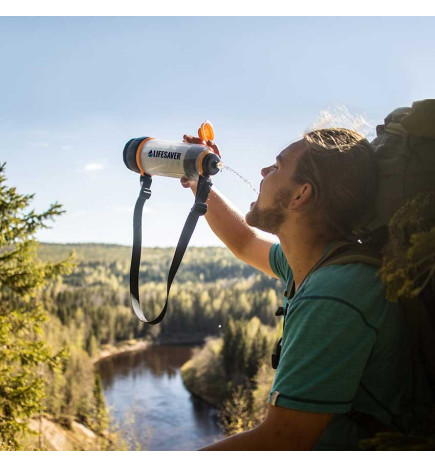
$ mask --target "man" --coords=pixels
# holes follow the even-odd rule
[[[363,426],[357,423],[351,413],[357,411],[369,415],[393,430],[403,430],[409,417],[412,374],[410,351],[400,306],[385,301],[385,292],[375,267],[361,263],[328,266],[309,274],[314,265],[337,241],[352,238],[352,231],[368,214],[375,195],[375,166],[373,152],[368,142],[356,132],[343,129],[326,129],[311,132],[282,151],[272,165],[263,169],[259,196],[244,219],[215,189],[210,194],[206,218],[211,228],[238,258],[269,275],[279,278],[289,287],[294,280],[294,290],[284,301],[284,326],[281,355],[270,396],[267,416],[264,422],[254,429],[225,439],[209,446],[204,450],[267,450],[356,449],[360,439],[367,435]],[[277,235],[281,244],[272,244],[256,228]],[[195,184],[183,179],[182,184],[195,190]],[[196,138],[184,136],[186,142],[201,142]],[[208,145],[219,151],[211,140]]]

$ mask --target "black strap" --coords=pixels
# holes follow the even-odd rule
[[[147,324],[152,325],[159,323],[164,317],[167,311],[170,289],[189,242],[198,220],[199,216],[204,215],[207,210],[207,206],[206,202],[212,186],[211,178],[199,176],[198,185],[194,204],[188,216],[181,234],[172,262],[168,276],[167,285],[167,295],[165,305],[163,309],[157,317],[152,320],[148,320],[141,309],[139,295],[139,275],[141,255],[142,233],[142,214],[144,203],[151,195],[151,176],[145,174],[141,179],[141,190],[134,209],[133,226],[133,243],[130,274],[130,296],[131,306],[138,319]]]

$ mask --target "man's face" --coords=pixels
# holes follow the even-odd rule
[[[299,140],[283,150],[277,157],[275,164],[262,169],[261,173],[263,177],[260,187],[260,192],[257,201],[252,203],[250,210],[246,215],[246,221],[251,226],[273,234],[277,234],[288,213],[288,205],[297,188],[297,184],[292,179],[299,156],[306,150],[306,146],[303,140]]]

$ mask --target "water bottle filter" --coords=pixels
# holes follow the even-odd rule
[[[156,175],[178,178],[184,177],[193,180],[198,179],[199,175],[204,176],[215,175],[221,168],[220,157],[214,153],[208,146],[200,144],[193,144],[181,142],[175,142],[160,140],[150,137],[132,138],[125,146],[123,155],[126,166],[131,170],[141,174]],[[214,136],[213,128],[210,122],[206,121],[201,126],[198,132],[199,137],[204,141],[213,140]]]

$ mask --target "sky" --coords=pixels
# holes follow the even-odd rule
[[[369,132],[394,108],[412,105],[413,101],[435,97],[435,17],[87,17],[55,17],[0,17],[0,163],[5,161],[8,185],[15,186],[20,193],[36,194],[31,207],[41,211],[56,201],[67,211],[36,236],[41,242],[96,242],[131,245],[133,208],[139,191],[139,175],[125,168],[122,155],[125,143],[133,137],[150,136],[165,140],[180,141],[185,133],[194,134],[205,119],[212,122],[224,162],[259,187],[262,167],[272,164],[281,150],[297,139],[328,109],[347,109],[351,115],[363,117],[371,126]],[[193,202],[193,194],[176,179],[155,176],[153,180],[151,199],[146,202],[143,226],[143,246],[175,246]],[[215,186],[244,214],[257,196],[246,183],[224,170],[213,178]],[[222,245],[201,218],[190,245],[199,246]]]

